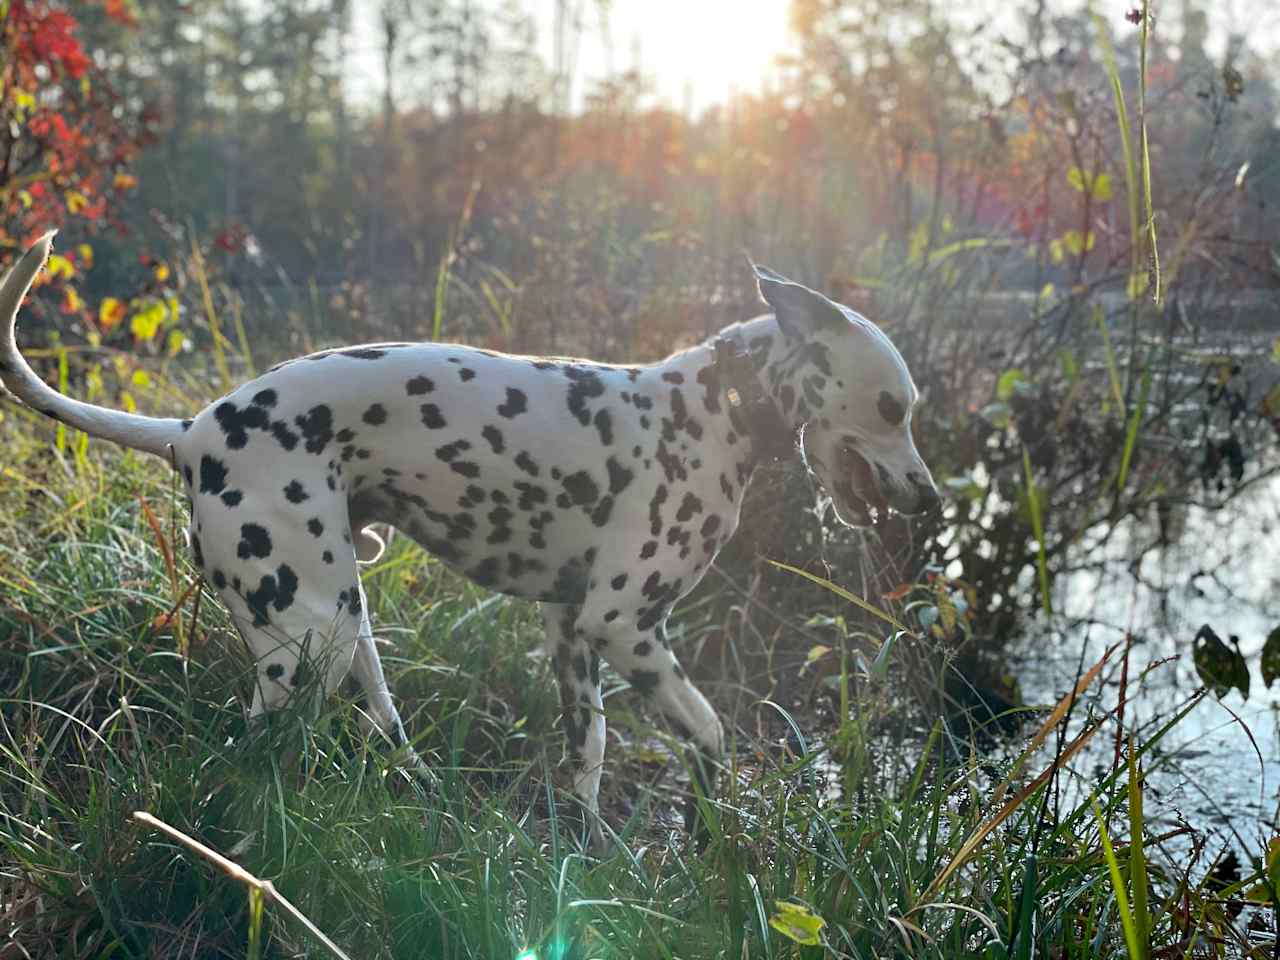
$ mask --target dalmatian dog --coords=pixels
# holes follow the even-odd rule
[[[0,381],[18,400],[71,428],[166,459],[181,475],[191,504],[190,549],[196,565],[228,609],[257,666],[251,716],[280,708],[308,674],[332,693],[349,672],[363,688],[373,722],[396,744],[408,742],[382,671],[357,564],[381,548],[364,530],[379,521],[405,532],[444,563],[493,591],[541,602],[547,645],[560,689],[574,786],[592,843],[600,842],[598,803],[606,731],[601,692],[601,658],[658,708],[712,766],[724,749],[722,723],[680,666],[664,631],[671,607],[696,585],[736,527],[752,469],[764,459],[800,454],[830,496],[843,523],[862,526],[887,509],[914,514],[938,507],[938,493],[911,436],[911,415],[918,393],[902,357],[883,332],[858,313],[760,266],[755,269],[760,294],[774,312],[727,328],[709,341],[647,366],[508,355],[446,343],[387,343],[328,350],[282,363],[185,420],[150,418],[79,402],[52,390],[26,363],[15,346],[15,314],[51,249],[52,233],[29,249],[0,284]]]

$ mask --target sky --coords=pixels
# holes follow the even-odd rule
[[[581,10],[581,28],[571,102],[577,107],[592,81],[638,65],[649,79],[657,98],[673,108],[696,112],[727,99],[732,92],[756,93],[778,72],[772,63],[777,54],[795,50],[788,26],[789,0],[567,0],[567,5]],[[1222,56],[1228,30],[1246,31],[1255,50],[1273,55],[1280,47],[1280,0],[1198,0],[1210,15],[1210,55]],[[357,99],[376,104],[381,90],[376,21],[378,0],[359,0],[354,4],[351,91]],[[969,0],[951,8],[956,24],[968,28],[983,20],[1003,34],[1017,35],[1016,4],[994,0]],[[540,54],[549,66],[553,59],[553,25],[557,0],[519,0],[519,6],[534,15]],[[1088,6],[1118,23],[1139,0],[1051,0],[1050,7],[1079,12]],[[1180,35],[1180,15],[1184,0],[1153,0],[1157,26],[1170,39]],[[479,6],[492,8],[502,0],[472,0]]]

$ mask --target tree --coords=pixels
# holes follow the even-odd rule
[[[45,230],[73,223],[89,234],[114,221],[120,201],[137,183],[129,169],[140,146],[151,138],[149,114],[124,100],[82,45],[77,18],[53,0],[0,0],[0,257],[7,259]],[[129,24],[133,18],[122,0],[102,0],[101,13],[121,24]]]

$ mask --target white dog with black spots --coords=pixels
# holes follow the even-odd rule
[[[280,364],[186,420],[150,418],[79,402],[52,389],[23,361],[14,339],[15,314],[51,249],[52,233],[29,249],[0,284],[0,382],[22,403],[87,434],[162,457],[181,473],[191,504],[190,546],[196,565],[228,609],[257,666],[251,716],[285,705],[309,669],[319,672],[328,693],[350,672],[363,688],[373,722],[398,745],[408,741],[381,668],[357,564],[382,548],[365,527],[380,521],[406,533],[448,566],[496,592],[541,602],[574,772],[573,784],[593,843],[601,841],[598,796],[606,740],[600,669],[602,657],[698,747],[700,771],[723,753],[723,726],[673,654],[664,627],[673,605],[696,585],[734,530],[752,470],[764,457],[797,450],[831,496],[843,522],[863,525],[888,508],[911,514],[936,508],[939,495],[911,437],[911,415],[918,393],[902,357],[882,331],[858,313],[760,266],[755,269],[760,292],[774,313],[728,327],[711,340],[654,364],[625,365],[519,356],[445,343],[390,343],[329,350]]]

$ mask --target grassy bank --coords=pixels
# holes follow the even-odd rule
[[[6,957],[320,956],[330,952],[287,911],[131,814],[142,810],[220,852],[272,886],[351,957],[969,957],[1242,955],[1244,926],[1230,917],[1221,887],[1164,870],[1143,829],[1138,744],[1101,785],[1096,805],[1065,810],[1047,802],[1061,760],[1108,722],[1081,709],[1031,715],[1043,734],[1023,762],[993,765],[939,720],[928,736],[908,742],[884,734],[887,715],[902,708],[886,680],[850,656],[827,679],[822,730],[709,682],[734,735],[725,795],[710,808],[710,838],[701,850],[686,840],[674,815],[688,784],[681,760],[620,680],[606,683],[611,724],[605,815],[622,840],[608,859],[583,857],[565,827],[556,697],[532,606],[486,596],[401,540],[366,576],[392,688],[403,701],[411,737],[437,776],[433,786],[405,781],[380,745],[367,741],[349,700],[306,698],[264,727],[246,727],[247,665],[223,610],[194,580],[180,540],[186,513],[167,472],[156,461],[104,448],[58,447],[49,426],[6,406],[0,436],[6,454],[0,498],[0,752],[0,903]]]

